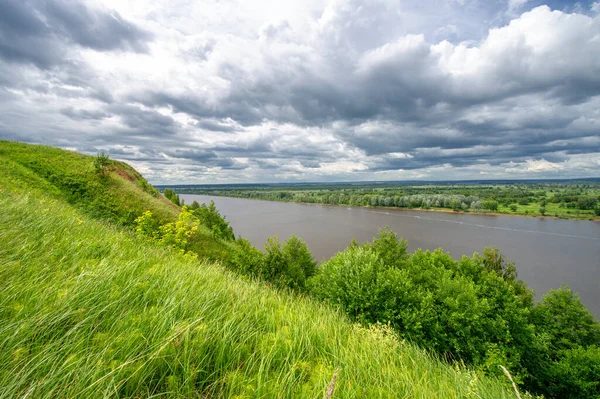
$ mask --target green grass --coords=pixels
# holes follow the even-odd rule
[[[321,397],[336,372],[335,398],[514,398],[506,381],[485,377],[458,365],[449,365],[401,340],[384,327],[366,328],[351,323],[342,313],[319,302],[240,277],[207,260],[198,260],[167,248],[159,248],[119,225],[123,215],[149,209],[171,219],[178,211],[154,193],[139,174],[125,164],[118,163],[105,178],[93,171],[92,158],[48,147],[0,142],[0,398],[44,398],[165,397],[176,398],[207,397],[268,398]],[[206,234],[206,241],[200,241],[205,253],[226,256],[227,246]],[[100,200],[116,208],[105,214],[93,211]]]
[[[18,195],[0,190],[0,318],[0,397],[185,397],[321,397],[335,370],[339,369],[335,398],[373,397],[439,398],[512,398],[501,382],[482,377],[462,368],[448,366],[380,329],[366,329],[352,324],[341,314],[312,300],[277,291],[259,283],[242,279],[214,264],[204,264],[170,250],[157,248],[116,227],[95,221],[56,200]]]
[[[141,215],[145,210],[150,210],[162,223],[175,220],[179,211],[177,207],[163,197],[135,170],[123,162],[113,161],[104,176],[97,173],[94,167],[94,157],[52,147],[4,141],[0,141],[0,180],[0,187],[19,189],[24,192],[37,191],[66,201],[96,218],[112,220],[117,223],[130,226],[137,216]]]
[[[181,209],[164,197],[130,166],[123,162],[115,161],[108,167],[108,171],[103,177],[94,168],[94,157],[43,145],[34,145],[16,142],[0,141],[0,187],[25,194],[33,192],[65,201],[93,218],[112,222],[119,225],[132,226],[136,218],[145,211],[150,210],[160,223],[174,222]],[[197,235],[198,241],[193,250],[203,258],[224,261],[228,255],[228,243],[215,237],[208,229],[202,227]]]
[[[544,216],[549,217],[555,217],[565,219],[580,219],[591,220],[600,219],[598,216],[596,216],[593,210],[587,210],[571,209],[563,207],[556,203],[547,203],[545,207],[546,211]],[[532,203],[527,205],[517,205],[517,210],[513,212],[509,206],[499,206],[499,212],[509,214],[527,216],[534,216],[538,217],[541,216],[540,209],[541,205],[538,203]]]

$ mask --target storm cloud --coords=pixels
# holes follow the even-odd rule
[[[136,166],[155,183],[181,183],[303,180],[308,181],[341,180],[587,177],[600,175],[600,11],[597,2],[571,4],[531,1],[486,2],[441,0],[415,1],[379,0],[372,2],[345,0],[294,2],[267,1],[261,12],[247,2],[146,0],[133,3],[106,0],[99,2],[50,0],[28,1],[0,1],[0,137],[62,146],[86,152],[105,151]]]

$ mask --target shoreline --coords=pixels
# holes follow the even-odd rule
[[[199,195],[249,200],[253,200],[280,203],[289,203],[305,205],[358,208],[374,210],[379,209],[401,211],[416,211],[440,213],[491,216],[506,216],[530,218],[563,220],[578,221],[584,221],[600,223],[600,217],[585,218],[579,218],[559,217],[551,215],[537,215],[510,213],[494,212],[468,211],[461,210],[457,211],[450,209],[431,208],[427,209],[423,208],[410,208],[394,207],[359,205],[337,204],[330,204],[288,201],[282,201],[254,198],[209,194],[177,193],[180,195]]]

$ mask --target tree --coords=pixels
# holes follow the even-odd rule
[[[305,242],[293,234],[286,242],[283,247],[283,252],[287,259],[287,261],[291,268],[300,268],[303,274],[303,278],[299,285],[304,288],[305,280],[316,274],[316,268],[317,262],[315,262]]]
[[[536,364],[529,368],[532,376],[529,382],[533,388],[548,395],[548,397],[572,399],[597,399],[600,395],[600,381],[598,377],[600,373],[600,325],[581,302],[577,294],[572,292],[567,286],[563,285],[557,290],[551,290],[532,311],[531,318],[543,340],[541,347],[541,358],[545,360],[542,364]]]
[[[233,230],[229,225],[224,216],[221,216],[214,203],[215,202],[211,200],[208,206],[203,203],[197,208],[193,210],[194,214],[199,218],[200,222],[211,230],[214,236],[230,241],[234,241],[235,237]]]
[[[577,293],[573,293],[569,286],[563,285],[557,290],[552,290],[548,293],[544,295],[542,300],[534,309],[532,313],[532,317],[536,325],[542,332],[552,335],[551,346],[553,350],[572,349],[579,346],[585,347],[592,345],[600,346],[600,325],[594,318],[593,314],[590,313],[581,302]]]
[[[264,247],[265,250],[264,265],[261,275],[265,280],[272,282],[281,287],[300,288],[304,286],[305,279],[301,267],[296,263],[290,263],[289,258],[283,250],[277,236],[274,236],[268,239]]]
[[[172,189],[171,189],[168,188],[164,190],[164,196],[176,205],[179,206],[183,205],[182,204],[179,195],[175,193]]]
[[[494,200],[487,200],[482,202],[482,208],[491,211],[497,211],[498,209],[498,202]]]
[[[235,241],[231,257],[228,262],[228,266],[238,272],[248,275],[259,277],[264,266],[264,256],[262,252],[253,246],[251,244],[247,239],[240,238]]]
[[[407,251],[408,243],[405,239],[398,239],[397,234],[392,231],[387,225],[384,229],[380,229],[377,237],[374,238],[372,246],[379,258],[382,260],[383,264],[386,268],[393,267],[401,267],[408,257]]]
[[[112,163],[108,154],[102,151],[102,152],[98,153],[94,158],[94,162],[93,163],[95,171],[101,176],[106,176],[108,169],[108,165],[109,167]]]

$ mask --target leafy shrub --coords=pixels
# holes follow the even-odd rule
[[[263,253],[252,245],[248,240],[239,237],[234,243],[231,253],[231,257],[227,265],[232,269],[240,273],[253,276],[259,276],[263,267],[264,259]]]
[[[208,206],[203,203],[197,207],[193,207],[193,212],[199,219],[202,224],[210,229],[215,237],[221,238],[230,241],[236,240],[232,229],[229,225],[224,216],[221,216],[214,203],[215,202],[211,200]]]
[[[194,239],[199,229],[199,222],[185,205],[178,217],[178,221],[160,225],[151,212],[147,211],[135,220],[136,224],[136,234],[147,237],[155,241],[160,245],[177,248],[185,252],[189,252],[191,243]]]
[[[282,245],[276,236],[270,238],[266,241],[264,254],[253,246],[246,240],[240,238],[233,243],[231,259],[227,262],[227,266],[239,272],[268,281],[280,287],[303,290],[306,285],[306,280],[316,273],[316,264],[305,243],[294,235]]]
[[[577,294],[573,293],[566,285],[557,290],[551,290],[532,311],[532,319],[542,336],[544,343],[539,352],[543,362],[534,365],[530,368],[531,376],[529,380],[531,387],[551,397],[564,398],[600,398],[600,381],[598,377],[600,373],[600,326],[593,316],[582,304]]]
[[[94,169],[98,174],[102,176],[106,176],[108,169],[108,165],[109,167],[112,163],[108,154],[103,152],[99,152],[94,158],[93,163]]]
[[[489,211],[497,211],[498,209],[498,202],[493,200],[487,200],[482,202],[482,208]]]
[[[483,255],[474,254],[472,258],[464,257],[458,262],[440,250],[431,252],[419,250],[410,255],[406,253],[406,242],[388,230],[382,230],[373,242],[359,246],[356,242],[321,265],[316,275],[308,281],[309,292],[316,297],[338,306],[354,319],[364,323],[387,323],[403,337],[449,360],[461,361],[492,374],[500,374],[500,365],[508,368],[517,383],[532,391],[542,393],[551,398],[597,398],[598,348],[600,344],[600,326],[570,290],[563,288],[550,294],[536,307],[533,303],[533,291],[517,278],[516,267],[495,248],[485,248]]]
[[[165,197],[178,206],[182,206],[183,204],[178,194],[176,194],[172,189],[166,188],[163,193]]]

